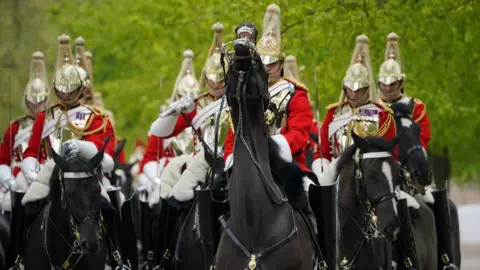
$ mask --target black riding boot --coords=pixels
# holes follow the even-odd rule
[[[213,263],[214,258],[218,244],[219,237],[218,232],[218,226],[219,222],[215,218],[215,211],[214,204],[210,196],[210,190],[206,189],[196,191],[198,200],[199,225],[200,229],[200,234],[201,242],[203,250],[205,266],[204,269],[209,269]]]
[[[158,233],[156,236],[157,241],[155,247],[155,254],[156,256],[155,261],[159,268],[160,269],[171,269],[173,266],[172,256],[174,252],[176,237],[177,220],[181,212],[177,209],[166,202],[163,198],[160,204],[161,207],[157,217],[157,227],[154,231]]]
[[[138,269],[138,259],[137,255],[138,253],[137,249],[135,228],[133,218],[133,212],[134,194],[132,197],[125,201],[121,207],[121,231],[124,232],[120,240],[121,248],[122,252],[127,264],[134,270]]]
[[[418,269],[418,261],[415,244],[413,232],[413,227],[409,210],[406,199],[399,199],[397,205],[398,213],[401,224],[401,229],[398,238],[397,243],[399,254],[401,258],[401,263],[405,266],[407,270],[413,270]]]
[[[110,199],[110,203],[103,204],[102,211],[107,233],[106,238],[108,245],[109,249],[110,261],[110,265],[114,270],[116,267],[120,267],[117,269],[130,269],[132,265],[125,264],[122,255],[120,236],[121,234],[124,235],[121,230],[121,219],[119,211],[117,210],[119,205],[119,196],[117,191],[108,191],[107,193]]]
[[[438,191],[431,192],[435,200],[433,207],[434,215],[436,224],[438,244],[438,254],[439,258],[438,269],[450,269],[448,270],[458,269],[454,260],[453,231],[451,221],[451,217],[448,197],[447,194],[447,189],[445,189]]]
[[[140,222],[141,226],[140,231],[140,237],[142,253],[142,264],[141,269],[153,268],[154,252],[152,242],[152,219],[154,215],[153,210],[149,207],[148,203],[140,200]]]
[[[21,269],[19,268],[23,255],[25,247],[25,231],[26,227],[25,212],[25,208],[21,202],[25,194],[11,191],[11,198],[12,210],[10,222],[11,236],[11,240],[6,253],[6,270],[13,266],[13,269]]]
[[[315,216],[317,223],[317,230],[316,239],[320,247],[323,257],[324,262],[319,261],[321,268],[326,263],[329,270],[334,270],[337,268],[338,258],[337,235],[337,192],[336,185],[326,186],[320,186],[311,184],[309,188],[309,198],[310,206]]]

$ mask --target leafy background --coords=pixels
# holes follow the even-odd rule
[[[45,53],[51,79],[53,71],[57,47],[56,38],[63,33],[68,34],[74,41],[77,36],[85,37],[87,49],[93,52],[95,90],[103,93],[105,105],[115,114],[118,134],[128,139],[127,151],[131,151],[136,138],[145,139],[151,122],[157,117],[160,105],[170,94],[183,57],[183,51],[188,48],[194,50],[196,74],[200,75],[212,37],[211,25],[218,21],[225,25],[224,40],[233,40],[233,29],[243,20],[253,21],[261,31],[264,11],[271,1],[166,0],[47,0],[39,1],[17,0],[5,0],[0,3],[0,128],[4,129],[12,118],[22,114],[21,97],[27,82],[30,57],[34,51],[39,50]],[[407,76],[406,89],[408,94],[419,98],[426,103],[432,125],[433,138],[429,148],[434,152],[441,152],[444,147],[448,147],[455,177],[460,181],[476,181],[480,160],[478,142],[480,93],[478,88],[480,80],[480,56],[478,51],[480,22],[480,0],[379,0],[297,1],[277,0],[276,4],[282,8],[282,40],[285,53],[295,55],[299,64],[307,67],[300,75],[309,88],[313,99],[318,95],[319,115],[323,118],[326,105],[336,101],[341,90],[341,81],[348,65],[357,35],[364,34],[369,35],[374,71],[382,64],[387,34],[394,31],[399,35],[403,66]]]

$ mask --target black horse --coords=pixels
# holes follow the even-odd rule
[[[104,269],[106,260],[107,249],[105,235],[105,228],[101,208],[102,199],[100,182],[102,178],[101,163],[104,153],[104,148],[89,160],[79,156],[65,157],[60,156],[53,151],[53,157],[56,165],[51,175],[49,201],[31,227],[27,242],[24,263],[25,269],[45,270],[50,269],[91,269]]]
[[[4,269],[6,265],[6,251],[8,246],[9,246],[11,238],[10,231],[10,224],[8,219],[5,215],[1,214],[0,215],[0,269]]]
[[[402,189],[412,195],[423,192],[424,188],[432,183],[432,175],[426,154],[422,148],[420,134],[421,131],[419,126],[411,117],[415,104],[413,97],[408,104],[400,102],[395,103],[390,106],[394,112],[397,131],[403,134],[399,144],[399,156],[400,176]],[[443,269],[443,266],[454,264],[460,268],[461,262],[461,252],[458,213],[455,203],[447,197],[447,190],[446,185],[437,190],[432,192],[435,202],[434,204],[428,203],[434,213],[435,217],[437,233],[439,269]],[[442,255],[448,254],[449,260],[442,262]]]
[[[305,221],[296,210],[302,209],[306,211],[308,203],[302,184],[302,177],[306,175],[296,165],[283,161],[278,154],[278,147],[274,141],[267,136],[267,129],[264,119],[264,113],[269,103],[269,96],[267,80],[268,76],[254,47],[245,40],[237,40],[234,45],[235,55],[226,77],[226,95],[231,111],[235,135],[234,161],[229,182],[230,215],[228,220],[221,219],[224,230],[216,254],[216,269],[301,269],[313,269],[315,265],[315,252],[311,233]]]
[[[339,178],[339,196],[340,246],[341,266],[347,269],[390,269],[392,261],[392,242],[402,227],[398,215],[397,200],[404,203],[406,199],[395,189],[399,184],[399,172],[391,153],[400,140],[400,135],[388,142],[378,137],[371,137],[361,138],[352,131],[353,145],[346,149],[337,163],[337,174]],[[421,269],[436,270],[436,257],[433,250],[436,244],[435,234],[432,230],[433,215],[427,206],[421,203],[417,206],[420,218],[415,222],[415,240]],[[405,269],[400,264],[398,269]]]

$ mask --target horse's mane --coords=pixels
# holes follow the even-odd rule
[[[355,145],[351,145],[346,149],[340,157],[337,163],[336,168],[336,174],[335,179],[339,176],[341,171],[347,164],[353,160],[353,155],[354,155],[357,148],[357,146]],[[379,151],[386,151],[390,152],[389,145],[388,141],[387,141],[380,137],[373,136],[369,136],[364,138],[365,142],[366,140],[369,146],[370,146],[369,149],[375,149]]]
[[[303,182],[302,178],[306,175],[296,163],[288,162],[284,161],[280,154],[278,145],[270,136],[268,139],[268,147],[271,171],[275,180],[282,188],[285,192],[290,203],[296,209],[301,210],[305,213],[309,213],[309,210],[307,197],[303,188]]]

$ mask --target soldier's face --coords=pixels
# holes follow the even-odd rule
[[[379,83],[379,87],[382,95],[382,98],[387,101],[393,101],[398,98],[401,94],[402,85],[402,81],[397,81],[393,83],[388,85],[381,83]]]
[[[273,83],[277,81],[281,76],[281,69],[282,65],[281,61],[278,61],[265,66],[265,68],[269,76],[268,82],[271,83]]]
[[[39,112],[46,110],[47,103],[46,99],[45,101],[41,102],[35,104],[28,101],[25,101],[26,106],[31,116],[35,117],[38,113]]]
[[[210,94],[214,95],[215,96],[222,96],[224,92],[225,81],[217,82],[213,81],[209,79],[207,79],[207,86]]]
[[[362,88],[355,91],[345,86],[344,87],[345,95],[346,95],[348,99],[348,103],[354,108],[360,107],[361,106],[366,103],[369,97],[368,94],[368,87]]]

